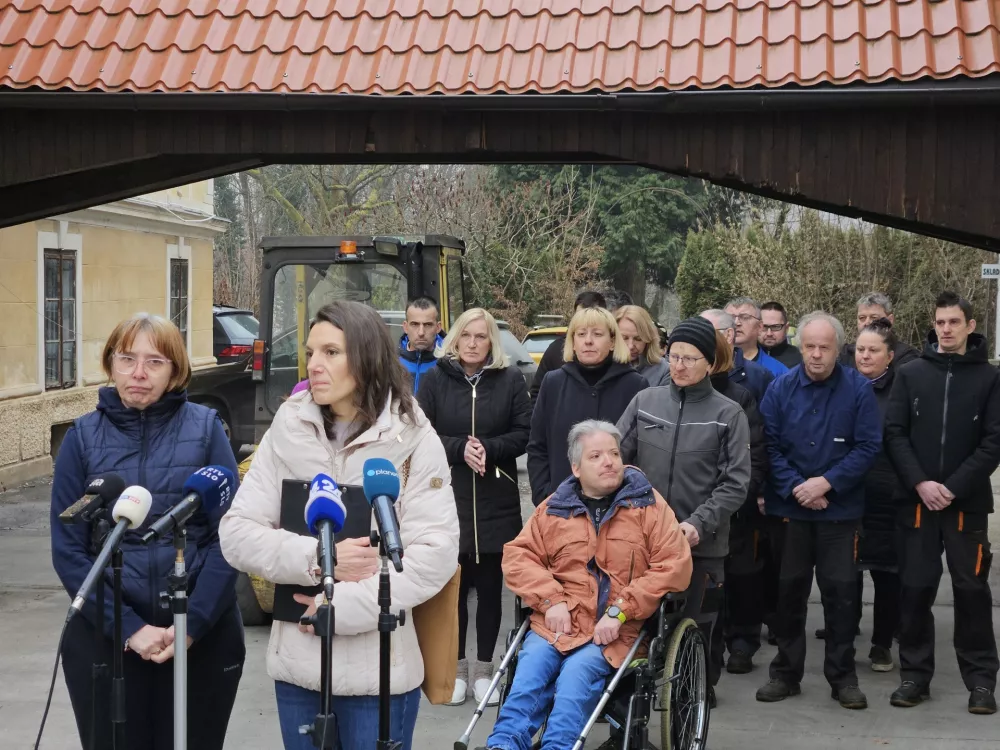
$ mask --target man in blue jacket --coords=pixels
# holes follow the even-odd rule
[[[866,709],[868,700],[858,686],[854,645],[858,591],[854,558],[858,533],[864,510],[864,476],[873,465],[881,446],[882,433],[878,407],[870,382],[855,370],[840,365],[837,360],[845,338],[842,324],[827,313],[815,312],[804,317],[799,327],[803,364],[776,379],[768,389],[761,405],[771,467],[765,498],[765,512],[783,521],[776,633],[779,650],[770,667],[770,681],[756,692],[757,701],[774,702],[799,694],[806,652],[805,624],[814,568],[822,598],[827,629],[824,673],[832,689],[832,695],[844,708]]]
[[[741,349],[746,360],[760,365],[768,370],[776,377],[786,372],[790,369],[784,364],[764,351],[759,345],[759,336],[761,331],[762,315],[760,305],[753,299],[749,297],[739,297],[730,301],[725,308],[725,312],[732,316],[735,324],[735,344]]]
[[[404,335],[400,338],[399,357],[401,363],[410,376],[413,384],[413,394],[417,393],[421,376],[436,364],[434,351],[444,343],[441,331],[440,312],[436,302],[428,297],[419,297],[410,301],[407,306],[403,325]]]
[[[736,326],[734,318],[731,314],[720,309],[710,309],[703,311],[700,315],[712,322],[716,329],[724,335],[729,343],[733,348],[734,364],[729,374],[729,380],[747,389],[754,397],[758,404],[760,404],[768,387],[775,378],[775,374],[762,365],[746,359],[743,351],[736,343]]]

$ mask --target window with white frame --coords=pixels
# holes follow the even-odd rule
[[[189,260],[180,258],[170,258],[170,319],[178,327],[186,344],[188,340],[188,309],[189,301],[188,297],[189,281]]]
[[[46,390],[62,389],[74,386],[77,380],[76,365],[76,298],[77,256],[74,250],[46,249],[44,253],[44,357]]]

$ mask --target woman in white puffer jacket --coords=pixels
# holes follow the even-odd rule
[[[405,553],[403,573],[391,572],[392,610],[410,610],[438,594],[458,568],[459,528],[448,463],[442,444],[413,398],[386,327],[376,310],[356,302],[335,302],[321,308],[312,324],[307,344],[309,388],[283,403],[261,442],[230,509],[220,523],[219,534],[225,559],[236,568],[279,584],[313,586],[320,583],[316,539],[279,528],[283,479],[311,480],[318,473],[328,474],[341,485],[362,485],[362,464],[369,458],[385,458],[400,470],[409,459],[409,473],[396,506]],[[376,745],[378,722],[379,660],[377,551],[362,540],[346,540],[337,545],[332,685],[342,750],[369,750]],[[267,653],[267,670],[274,683],[285,750],[313,748],[310,737],[299,734],[299,726],[312,723],[320,708],[320,638],[295,623],[274,621]],[[392,632],[392,738],[410,750],[424,672],[417,638],[409,611],[404,624]],[[295,596],[311,615],[322,598]]]

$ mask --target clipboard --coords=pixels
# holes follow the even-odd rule
[[[309,494],[310,481],[302,480],[286,480],[282,482],[279,528],[312,538],[305,520],[305,507]],[[344,528],[335,534],[335,543],[348,538],[361,538],[370,536],[372,511],[361,487],[352,485],[341,485],[342,500],[347,511]],[[322,586],[302,586],[287,584],[275,584],[272,616],[273,620],[298,623],[307,606],[294,601],[293,594],[318,595],[322,590]]]

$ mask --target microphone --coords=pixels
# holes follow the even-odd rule
[[[82,498],[65,509],[58,517],[62,523],[68,525],[91,520],[92,514],[122,495],[126,488],[125,482],[118,474],[106,473],[94,478],[87,487]]]
[[[400,483],[398,474],[392,463],[385,459],[373,458],[365,461],[363,468],[363,488],[365,496],[372,507],[384,551],[390,558],[396,571],[402,572],[403,547],[400,536],[398,521],[394,506],[400,491]]]
[[[195,512],[202,508],[206,513],[212,513],[228,504],[232,496],[235,478],[232,472],[223,466],[211,465],[200,469],[190,476],[183,486],[184,498],[154,523],[142,538],[143,543],[148,543],[171,532],[176,528],[184,525]]]
[[[152,502],[151,494],[144,487],[132,486],[125,489],[112,508],[112,518],[116,525],[109,535],[107,540],[72,603],[67,617],[67,621],[76,613],[81,611],[88,596],[107,566],[111,556],[128,530],[141,526],[149,512]]]
[[[336,482],[327,475],[321,473],[316,475],[310,486],[309,496],[305,508],[305,520],[311,534],[319,536],[317,556],[320,564],[322,581],[327,601],[332,601],[335,581],[334,570],[336,564],[334,534],[342,530],[346,517],[346,508],[342,500],[342,494]]]

